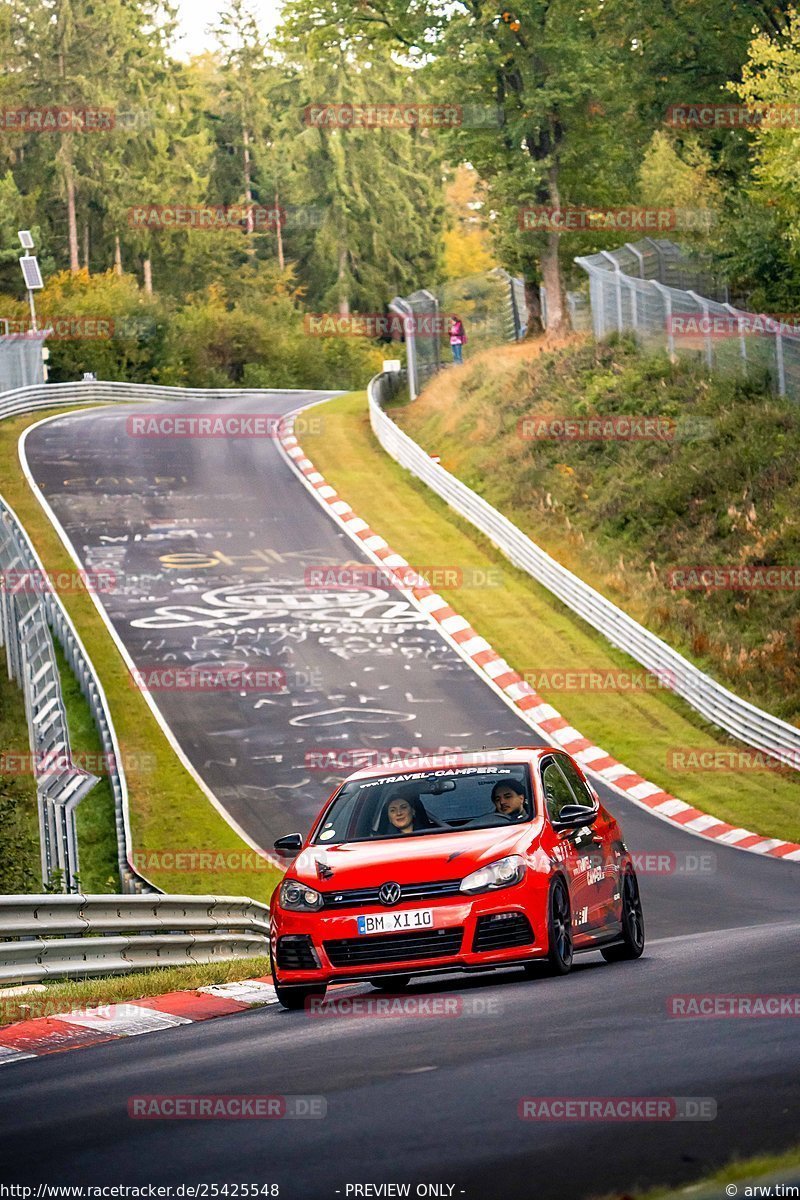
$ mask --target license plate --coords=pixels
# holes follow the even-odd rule
[[[420,910],[400,910],[396,912],[361,915],[357,917],[358,933],[362,935],[397,932],[419,929],[429,929],[434,927],[433,909],[424,909]]]

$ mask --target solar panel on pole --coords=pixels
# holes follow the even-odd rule
[[[43,289],[44,285],[37,258],[34,256],[27,255],[19,260],[23,275],[26,287],[30,291]]]

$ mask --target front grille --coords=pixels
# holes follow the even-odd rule
[[[318,969],[320,965],[314,952],[311,938],[305,935],[292,935],[279,938],[277,946],[277,965],[279,969],[288,970],[313,970]]]
[[[337,910],[354,907],[367,907],[381,905],[379,896],[380,886],[366,888],[327,892],[323,894],[323,908]],[[425,883],[401,885],[401,897],[393,907],[406,902],[441,898],[460,894],[460,879]]]
[[[485,952],[529,945],[535,941],[530,923],[524,914],[515,913],[480,916],[478,920],[473,945],[473,952]]]
[[[461,948],[463,933],[462,926],[444,929],[416,931],[408,933],[383,935],[368,935],[363,937],[324,942],[324,948],[332,964],[336,967],[364,967],[383,963],[406,962],[423,959],[448,957],[458,954]]]

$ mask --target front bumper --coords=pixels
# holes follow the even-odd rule
[[[433,930],[383,934],[358,935],[357,916],[369,913],[392,911],[375,906],[346,912],[304,914],[288,912],[274,905],[271,922],[271,947],[273,967],[281,984],[327,984],[395,975],[414,975],[441,971],[485,969],[539,959],[547,953],[545,889],[541,897],[524,883],[514,887],[471,897],[420,903],[405,907],[434,909]]]

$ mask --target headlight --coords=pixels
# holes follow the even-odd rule
[[[317,891],[294,880],[286,880],[281,884],[280,893],[280,906],[291,911],[316,911],[322,907],[323,901],[322,895]]]
[[[495,862],[472,873],[461,882],[460,891],[471,894],[505,888],[518,883],[523,879],[526,867],[525,861],[521,856],[511,855]]]

